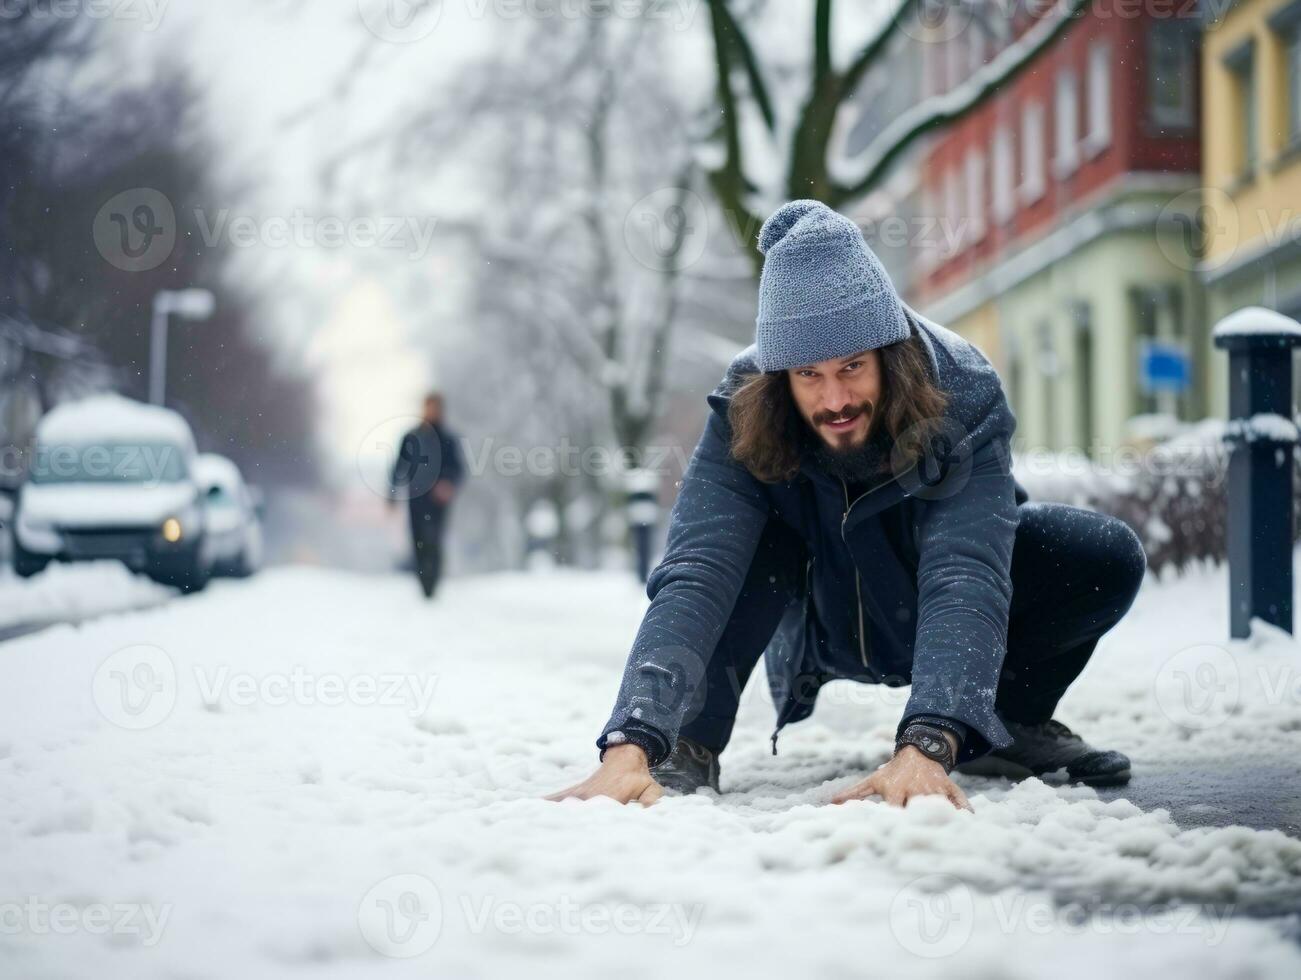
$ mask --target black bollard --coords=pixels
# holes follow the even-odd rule
[[[1225,317],[1214,329],[1214,344],[1229,353],[1229,420],[1224,439],[1230,446],[1227,495],[1227,527],[1230,594],[1230,633],[1233,638],[1247,638],[1253,616],[1293,633],[1293,454],[1297,439],[1292,416],[1292,348],[1301,344],[1301,324],[1274,311],[1252,306]]]
[[[634,570],[640,582],[646,582],[651,569],[653,531],[659,516],[659,506],[657,500],[659,478],[654,472],[641,469],[632,469],[625,474],[628,522],[633,548]]]

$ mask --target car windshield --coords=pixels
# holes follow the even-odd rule
[[[207,491],[207,502],[209,506],[220,508],[233,508],[237,507],[237,501],[233,495],[225,488],[218,484],[212,484]]]
[[[184,452],[180,447],[164,442],[127,442],[115,443],[97,442],[84,444],[39,444],[29,472],[29,479],[36,484],[114,483],[143,484],[174,483],[185,479],[188,474]]]

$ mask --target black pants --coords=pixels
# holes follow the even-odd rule
[[[424,504],[409,507],[411,531],[414,549],[415,566],[425,597],[432,597],[440,578],[442,563],[442,543],[447,507]]]
[[[1011,564],[1012,594],[1008,626],[1007,649],[994,707],[1002,720],[1033,723],[1050,719],[1061,697],[1085,667],[1100,637],[1126,614],[1141,584],[1146,565],[1129,529],[1116,518],[1064,504],[1028,502],[1021,505]],[[775,521],[766,528],[737,602],[706,670],[704,703],[700,711],[681,729],[681,735],[720,751],[730,739],[741,691],[795,595],[804,574],[803,545],[789,528]]]

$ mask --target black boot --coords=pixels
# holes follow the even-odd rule
[[[719,793],[720,770],[717,753],[685,737],[679,737],[676,745],[668,757],[650,770],[652,776],[665,790],[686,795],[694,794],[700,787],[708,787]]]
[[[1120,785],[1128,782],[1130,775],[1130,759],[1120,752],[1093,748],[1061,722],[1051,720],[1037,724],[1004,723],[1014,742],[1010,747],[992,752],[978,759],[956,766],[958,772],[974,775],[1003,776],[1013,779],[1041,776],[1064,770],[1069,781],[1094,786]]]

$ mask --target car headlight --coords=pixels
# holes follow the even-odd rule
[[[165,519],[160,527],[161,536],[167,543],[177,543],[185,538],[194,536],[200,528],[201,514],[197,507],[187,506],[184,510]]]

